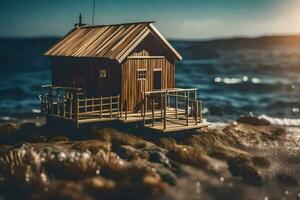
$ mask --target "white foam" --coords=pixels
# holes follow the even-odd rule
[[[40,109],[32,109],[32,113],[41,113]]]
[[[258,118],[267,120],[268,121],[272,124],[274,125],[289,126],[300,126],[300,119],[283,118],[276,118],[270,117],[266,115],[262,115],[258,116]]]

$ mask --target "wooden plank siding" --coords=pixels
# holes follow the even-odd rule
[[[150,34],[136,47],[122,64],[121,67],[121,98],[123,105],[127,100],[129,111],[136,111],[137,108],[142,98],[142,92],[147,91],[153,91],[153,75],[154,69],[161,69],[161,76],[162,80],[161,85],[162,89],[171,88],[175,88],[175,59],[165,47],[157,40],[153,34]],[[137,69],[147,69],[146,80],[138,80]]]
[[[52,60],[52,86],[75,87],[79,87],[84,89],[87,97],[96,97],[103,96],[116,95],[120,94],[120,65],[116,61],[108,59],[88,58],[80,58],[58,57],[54,57]],[[102,69],[106,69],[108,73],[108,78],[99,78],[101,68]]]

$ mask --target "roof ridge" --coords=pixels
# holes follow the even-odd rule
[[[79,28],[94,28],[108,26],[117,26],[126,25],[141,24],[148,24],[155,23],[155,21],[142,21],[138,22],[129,22],[123,23],[109,24],[93,25],[86,25],[78,27]]]

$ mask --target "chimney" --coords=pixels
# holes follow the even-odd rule
[[[75,24],[75,28],[81,28],[79,27],[83,26],[87,24],[83,24],[82,21],[82,16],[80,12],[79,18],[79,22]]]

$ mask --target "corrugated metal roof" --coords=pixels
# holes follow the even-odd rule
[[[121,63],[130,53],[149,33],[153,33],[162,43],[165,47],[171,51],[177,59],[181,60],[182,58],[180,55],[168,42],[158,31],[151,22],[141,22],[137,23],[116,24],[112,25],[86,26],[79,27],[74,29],[69,33],[65,37],[52,47],[44,54],[47,56],[59,56],[82,57],[103,57],[107,58],[114,59]]]

